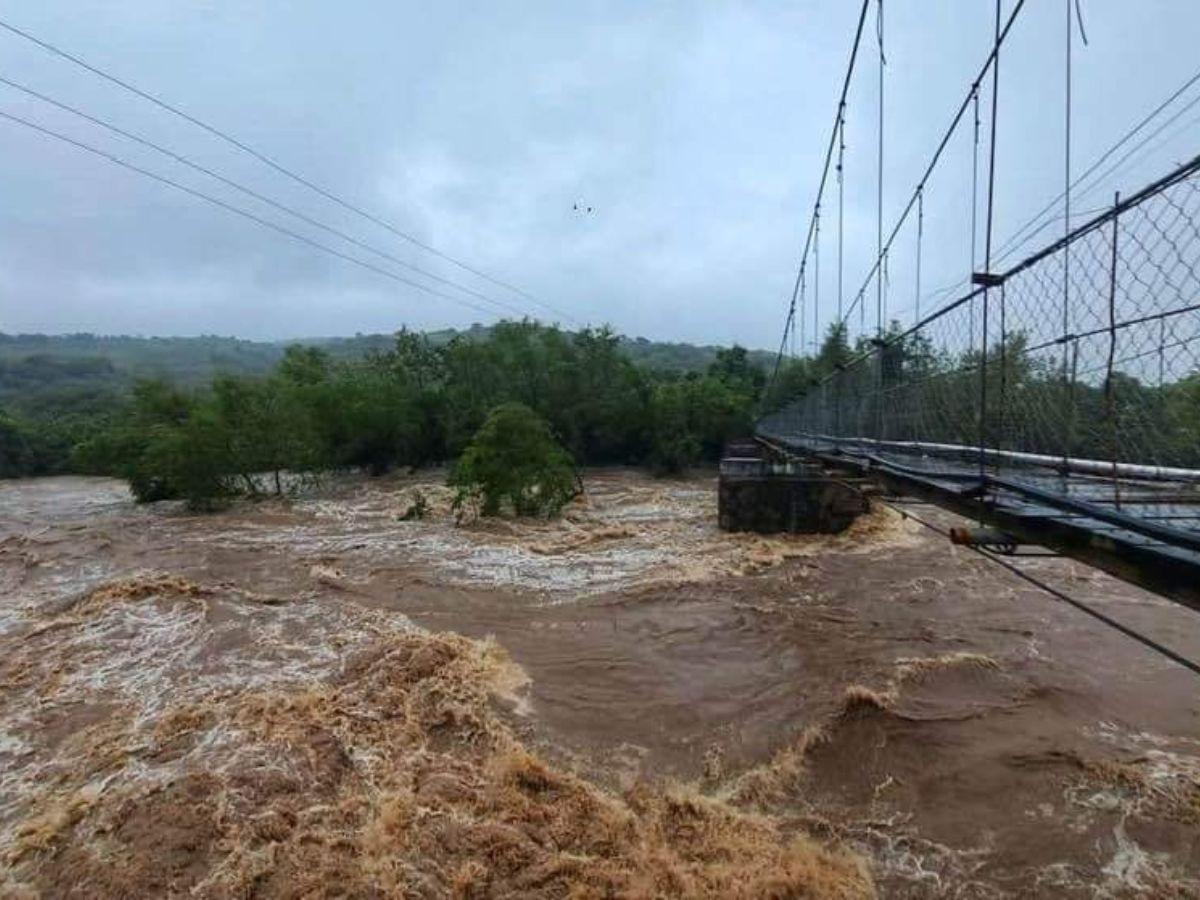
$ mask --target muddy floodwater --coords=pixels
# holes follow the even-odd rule
[[[0,896],[231,896],[1200,897],[1200,679],[882,506],[837,537],[761,537],[718,532],[713,477],[660,481],[630,470],[588,473],[585,493],[558,522],[495,521],[456,525],[440,474],[332,479],[301,497],[196,516],[170,503],[136,506],[120,481],[61,478],[0,483]],[[1044,557],[1022,562],[1041,577],[1193,658],[1200,658],[1200,616],[1068,561]],[[431,510],[424,520],[404,520],[419,493]],[[921,506],[919,515],[949,525],[951,516]]]

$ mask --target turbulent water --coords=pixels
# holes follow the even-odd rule
[[[1193,676],[889,511],[876,511],[837,538],[763,538],[717,532],[712,480],[657,481],[629,471],[597,471],[561,521],[455,523],[436,476],[333,480],[296,501],[259,503],[199,517],[169,504],[135,507],[121,483],[97,479],[48,479],[0,484],[0,893],[95,896],[192,892],[201,896],[398,893],[415,896],[593,895],[828,896],[1200,896],[1200,692]],[[1200,658],[1200,622],[1192,614],[1067,561],[1044,559],[1023,563],[1122,620]],[[424,520],[403,520],[420,493],[431,510]]]

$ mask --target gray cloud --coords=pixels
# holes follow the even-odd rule
[[[857,10],[855,3],[356,3],[352,4],[72,2],[6,8],[4,17],[212,122],[416,236],[587,321],[650,337],[774,346],[780,328]],[[10,124],[0,123],[0,329],[287,337],[465,324],[487,317],[379,277]],[[897,214],[990,44],[992,4],[972,2],[887,4],[885,221]],[[1092,0],[1083,4],[1091,46],[1076,46],[1075,157],[1078,171],[1191,73],[1200,10],[1182,0],[1137,3]],[[0,34],[0,73],[151,138],[416,265],[544,317],[544,311],[356,219],[194,128],[7,34]],[[1045,0],[1028,3],[1002,61],[996,228],[1001,239],[1062,188],[1063,5]],[[846,292],[860,285],[874,249],[875,53],[873,14],[849,101]],[[927,192],[925,284],[932,287],[963,277],[969,267],[970,129],[963,129]],[[34,119],[370,260],[357,251],[155,155],[0,87],[0,109]],[[1080,209],[1099,205],[1196,151],[1198,130],[1185,116],[1173,138],[1077,201]],[[914,245],[906,232],[889,264],[889,306],[912,306]],[[834,304],[833,209],[826,206],[821,291],[824,321]],[[591,216],[572,212],[576,200],[597,209]]]

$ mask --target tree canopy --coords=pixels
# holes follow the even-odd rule
[[[548,423],[522,402],[507,402],[493,409],[451,471],[449,484],[457,488],[454,506],[457,511],[493,517],[508,509],[519,516],[554,516],[578,492],[579,483],[571,457],[555,439]]]
[[[201,385],[145,378],[59,441],[54,469],[114,474],[127,479],[140,500],[183,498],[196,507],[212,506],[234,497],[282,493],[323,471],[358,467],[378,475],[398,466],[419,466],[457,459],[468,451],[499,408],[508,409],[500,424],[515,417],[509,405],[519,404],[545,426],[570,459],[582,464],[648,464],[669,473],[716,457],[727,439],[747,432],[766,377],[749,352],[736,347],[714,353],[707,371],[659,372],[637,365],[626,353],[621,339],[607,327],[570,332],[528,321],[501,322],[486,331],[439,338],[403,331],[358,358],[344,359],[318,346],[288,346],[272,369],[262,375],[217,374]],[[11,461],[4,474],[30,474],[30,459],[39,453],[32,417],[0,418],[0,449]]]

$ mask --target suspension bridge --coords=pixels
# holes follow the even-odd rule
[[[756,423],[756,438],[779,454],[813,459],[835,471],[870,477],[890,491],[936,504],[981,524],[959,536],[994,556],[1030,543],[1072,557],[1200,611],[1200,184],[1200,155],[1127,192],[1080,223],[1072,213],[1071,128],[1070,65],[1079,9],[1066,0],[1065,183],[1061,197],[1063,232],[1017,261],[1001,266],[992,238],[1000,69],[1005,39],[1024,4],[1016,3],[1005,21],[997,2],[994,45],[886,241],[880,199],[873,264],[860,291],[843,297],[842,195],[846,92],[857,59],[870,3],[864,1],[771,383],[784,381],[809,302],[814,350],[819,313],[811,282],[819,271],[821,218],[831,164],[837,183],[837,309],[824,346],[830,364],[795,390],[771,393],[775,403]],[[973,169],[970,272],[957,296],[905,327],[886,316],[887,267],[899,251],[896,237],[905,232],[914,238],[918,304],[926,190],[953,133],[975,128]],[[873,292],[876,303],[875,330],[862,329],[854,346],[847,340],[855,308],[860,317]],[[991,123],[981,167],[980,97],[986,91]],[[976,196],[982,231],[982,253],[975,253]],[[879,79],[883,78],[882,7],[879,3]],[[882,137],[878,147],[879,192],[882,199]],[[883,121],[883,89],[877,117]]]

